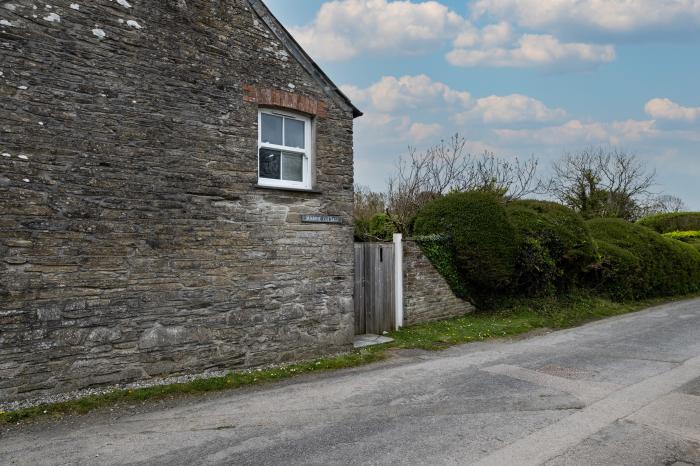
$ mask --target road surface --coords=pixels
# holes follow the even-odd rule
[[[99,413],[57,423],[41,423],[5,431],[0,439],[0,464],[65,464],[203,465],[214,464],[249,465],[411,464],[548,465],[700,465],[700,299],[672,304],[567,330],[520,340],[469,344],[438,353],[416,351],[400,352],[387,362],[358,369],[304,377],[275,385],[234,391],[214,396],[140,410]]]

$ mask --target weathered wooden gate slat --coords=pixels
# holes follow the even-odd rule
[[[354,248],[355,263],[354,274],[355,279],[354,286],[354,301],[355,323],[355,334],[357,335],[365,333],[366,324],[365,323],[365,295],[364,290],[365,292],[364,258],[364,249],[362,244],[355,243]]]
[[[372,333],[377,334],[392,330],[395,324],[394,293],[394,244],[380,243],[355,243],[355,285],[354,290],[355,328],[356,334]]]

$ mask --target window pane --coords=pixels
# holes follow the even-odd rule
[[[282,153],[283,160],[282,167],[282,179],[284,180],[298,182],[303,182],[303,154]]]
[[[280,172],[281,152],[262,148],[259,154],[259,175],[261,178],[280,179]]]
[[[285,145],[288,147],[305,148],[305,123],[302,121],[285,118]]]
[[[261,138],[262,142],[279,145],[283,145],[282,132],[283,125],[282,121],[282,117],[261,113],[261,120],[262,130]]]

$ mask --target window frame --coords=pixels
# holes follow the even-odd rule
[[[311,170],[313,159],[312,119],[304,114],[286,111],[273,108],[258,108],[258,140],[257,159],[258,185],[268,187],[288,188],[304,190],[312,190]],[[260,173],[260,155],[261,149],[266,149],[302,155],[302,182],[281,179],[263,178]],[[304,148],[293,147],[262,142],[262,114],[283,117],[282,132],[284,139],[285,131],[285,127],[284,118],[300,121],[304,123]],[[281,155],[280,164],[280,178],[282,175],[283,167],[282,169],[283,158]]]

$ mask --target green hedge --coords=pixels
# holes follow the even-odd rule
[[[416,216],[414,231],[415,235],[424,236],[438,234],[449,238],[454,255],[454,264],[464,284],[468,289],[473,290],[474,296],[485,296],[494,291],[505,289],[510,283],[514,275],[518,243],[516,233],[508,218],[503,200],[492,194],[480,192],[450,194],[435,200],[423,207]]]
[[[665,237],[645,227],[618,219],[595,219],[587,222],[593,236],[598,243],[600,258],[598,271],[594,284],[614,297],[636,299],[685,294],[700,290],[700,252],[688,244]]]
[[[666,233],[662,236],[669,238],[674,239],[688,243],[700,239],[700,231],[673,231],[675,232]]]
[[[635,255],[625,249],[604,241],[596,241],[600,261],[591,269],[592,275],[591,285],[594,289],[620,301],[633,299],[639,296],[636,291],[644,288],[645,284],[642,278],[643,269],[641,260]]]
[[[662,235],[647,227],[620,219],[596,219],[585,221],[574,211],[555,203],[540,201],[518,201],[507,203],[501,198],[488,192],[452,193],[428,204],[416,216],[414,234],[429,238],[419,241],[420,246],[459,297],[475,299],[477,305],[487,304],[497,297],[524,296],[568,292],[573,289],[585,287],[619,300],[636,299],[688,294],[700,290],[700,230]]]
[[[690,245],[696,249],[700,250],[700,231],[673,231],[670,233],[664,233],[665,237],[673,239],[677,239],[678,241],[682,241]]]
[[[549,291],[570,289],[580,283],[591,265],[597,261],[596,247],[587,225],[581,216],[569,208],[552,202],[526,200],[509,203],[507,207],[509,218],[520,236],[520,244],[518,262],[516,268],[516,290],[528,294],[539,294]]]
[[[679,213],[671,213],[654,215],[641,219],[637,223],[652,229],[660,233],[665,233],[677,231],[695,231],[700,230],[700,212],[683,212]]]
[[[700,250],[700,231],[674,231],[676,232],[665,233],[664,236],[669,238],[678,240],[688,244],[699,250]]]

